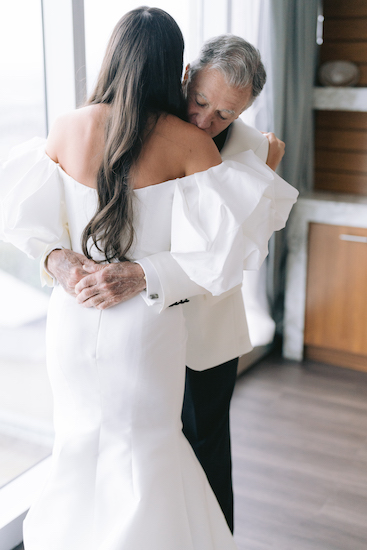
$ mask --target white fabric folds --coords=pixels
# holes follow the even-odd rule
[[[236,155],[209,170],[178,179],[173,184],[171,254],[191,279],[216,297],[242,283],[242,269],[255,270],[259,268],[268,252],[268,241],[274,231],[284,227],[290,211],[298,195],[297,191],[273,172],[250,150]],[[70,240],[65,202],[65,178],[70,178],[45,153],[45,139],[35,138],[12,150],[8,161],[0,168],[0,240],[11,243],[32,258],[44,256],[56,246],[70,248]]]
[[[59,167],[45,154],[45,139],[35,138],[11,150],[9,161],[0,166],[0,240],[11,243],[32,258],[37,258],[46,252],[47,248],[57,242],[66,247],[70,246],[64,202],[64,190]]]
[[[284,227],[292,206],[296,201],[299,192],[287,183],[270,169],[250,150],[232,157],[221,164],[206,171],[178,180],[174,197],[172,219],[172,233],[171,254],[192,280],[216,296],[242,283],[243,270],[258,270],[268,253],[268,242],[273,232]]]

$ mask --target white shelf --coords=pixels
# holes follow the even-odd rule
[[[313,103],[314,109],[321,110],[331,110],[354,111],[367,112],[367,88],[339,87],[315,87],[313,94]]]

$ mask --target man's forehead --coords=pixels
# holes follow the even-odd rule
[[[204,67],[196,72],[189,86],[197,93],[203,94],[207,100],[219,98],[227,103],[226,107],[230,110],[238,110],[238,103],[242,104],[244,100],[247,104],[252,96],[252,87],[250,86],[242,87],[232,86],[228,83],[224,74],[219,70],[213,67]]]
[[[201,92],[198,90],[195,91],[195,92],[197,96],[201,97],[203,100],[209,104],[211,103],[210,99],[202,92]],[[227,104],[226,107],[220,108],[220,112],[221,111],[225,112],[231,115],[235,115],[235,110],[234,110],[227,108]]]

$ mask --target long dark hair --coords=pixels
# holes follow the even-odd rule
[[[153,114],[156,122],[161,112],[174,114],[182,119],[186,119],[186,109],[181,84],[184,42],[179,27],[170,15],[158,8],[140,7],[125,14],[117,24],[110,39],[95,88],[87,104],[110,104],[110,111],[105,130],[105,140],[104,157],[97,176],[98,204],[97,212],[85,228],[82,238],[83,253],[90,258],[87,242],[90,238],[98,250],[104,253],[107,261],[126,260],[126,254],[133,242],[134,235],[132,213],[132,191],[129,174],[141,151],[149,117]]]

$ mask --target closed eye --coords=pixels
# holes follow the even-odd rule
[[[200,103],[197,99],[195,100],[197,105],[201,107],[203,107],[207,104],[205,103]]]

